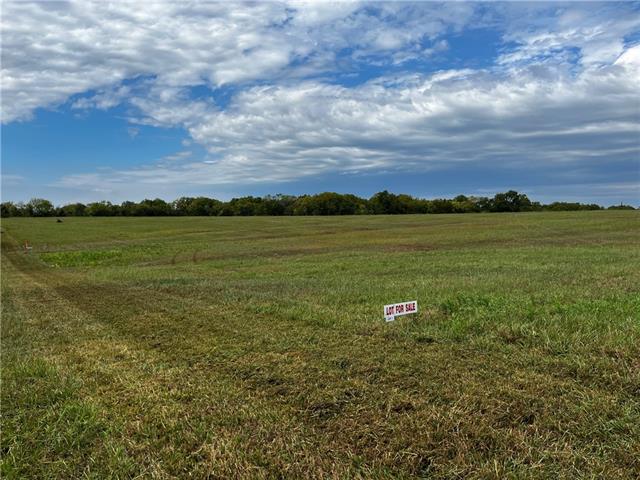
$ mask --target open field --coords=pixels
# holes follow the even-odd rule
[[[5,219],[2,224],[2,478],[169,478],[173,477],[214,478],[636,478],[640,473],[640,214],[631,210],[569,213],[347,217],[121,218]],[[420,313],[386,324],[381,316],[383,304],[418,299]],[[28,239],[34,248],[30,255],[22,252],[19,245]]]

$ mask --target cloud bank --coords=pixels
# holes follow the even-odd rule
[[[216,3],[138,2],[4,2],[2,25],[2,123],[30,121],[39,108],[53,108],[65,104],[76,110],[126,107],[134,138],[140,125],[183,128],[208,154],[196,160],[189,149],[147,166],[67,175],[57,185],[73,188],[117,188],[128,183],[214,185],[280,182],[335,173],[425,171],[467,164],[524,168],[555,168],[583,172],[610,162],[633,162],[639,159],[640,85],[640,47],[637,42],[640,20],[637,4],[528,4],[305,2]],[[449,54],[449,38],[480,28],[497,30],[502,41],[495,58],[483,68],[427,68],[433,56]],[[378,70],[361,81],[348,82],[349,76],[374,68]],[[228,101],[219,101],[218,91],[230,92]]]

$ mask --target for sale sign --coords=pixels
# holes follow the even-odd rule
[[[387,322],[394,321],[396,316],[404,315],[408,314],[417,313],[418,309],[416,300],[410,301],[401,303],[386,305],[384,307],[384,317]]]

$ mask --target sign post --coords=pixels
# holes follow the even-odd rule
[[[387,305],[384,306],[384,317],[386,322],[394,321],[396,316],[406,315],[418,312],[417,300],[400,303]]]

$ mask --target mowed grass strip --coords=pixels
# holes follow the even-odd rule
[[[2,225],[2,475],[7,478],[170,478],[174,477],[217,478],[533,478],[566,477],[634,478],[640,471],[640,218],[635,212],[606,212],[322,218],[66,218],[61,225],[52,219],[6,219]],[[382,318],[382,304],[418,298],[420,312],[386,325]],[[34,246],[29,256],[19,248],[26,239]]]

